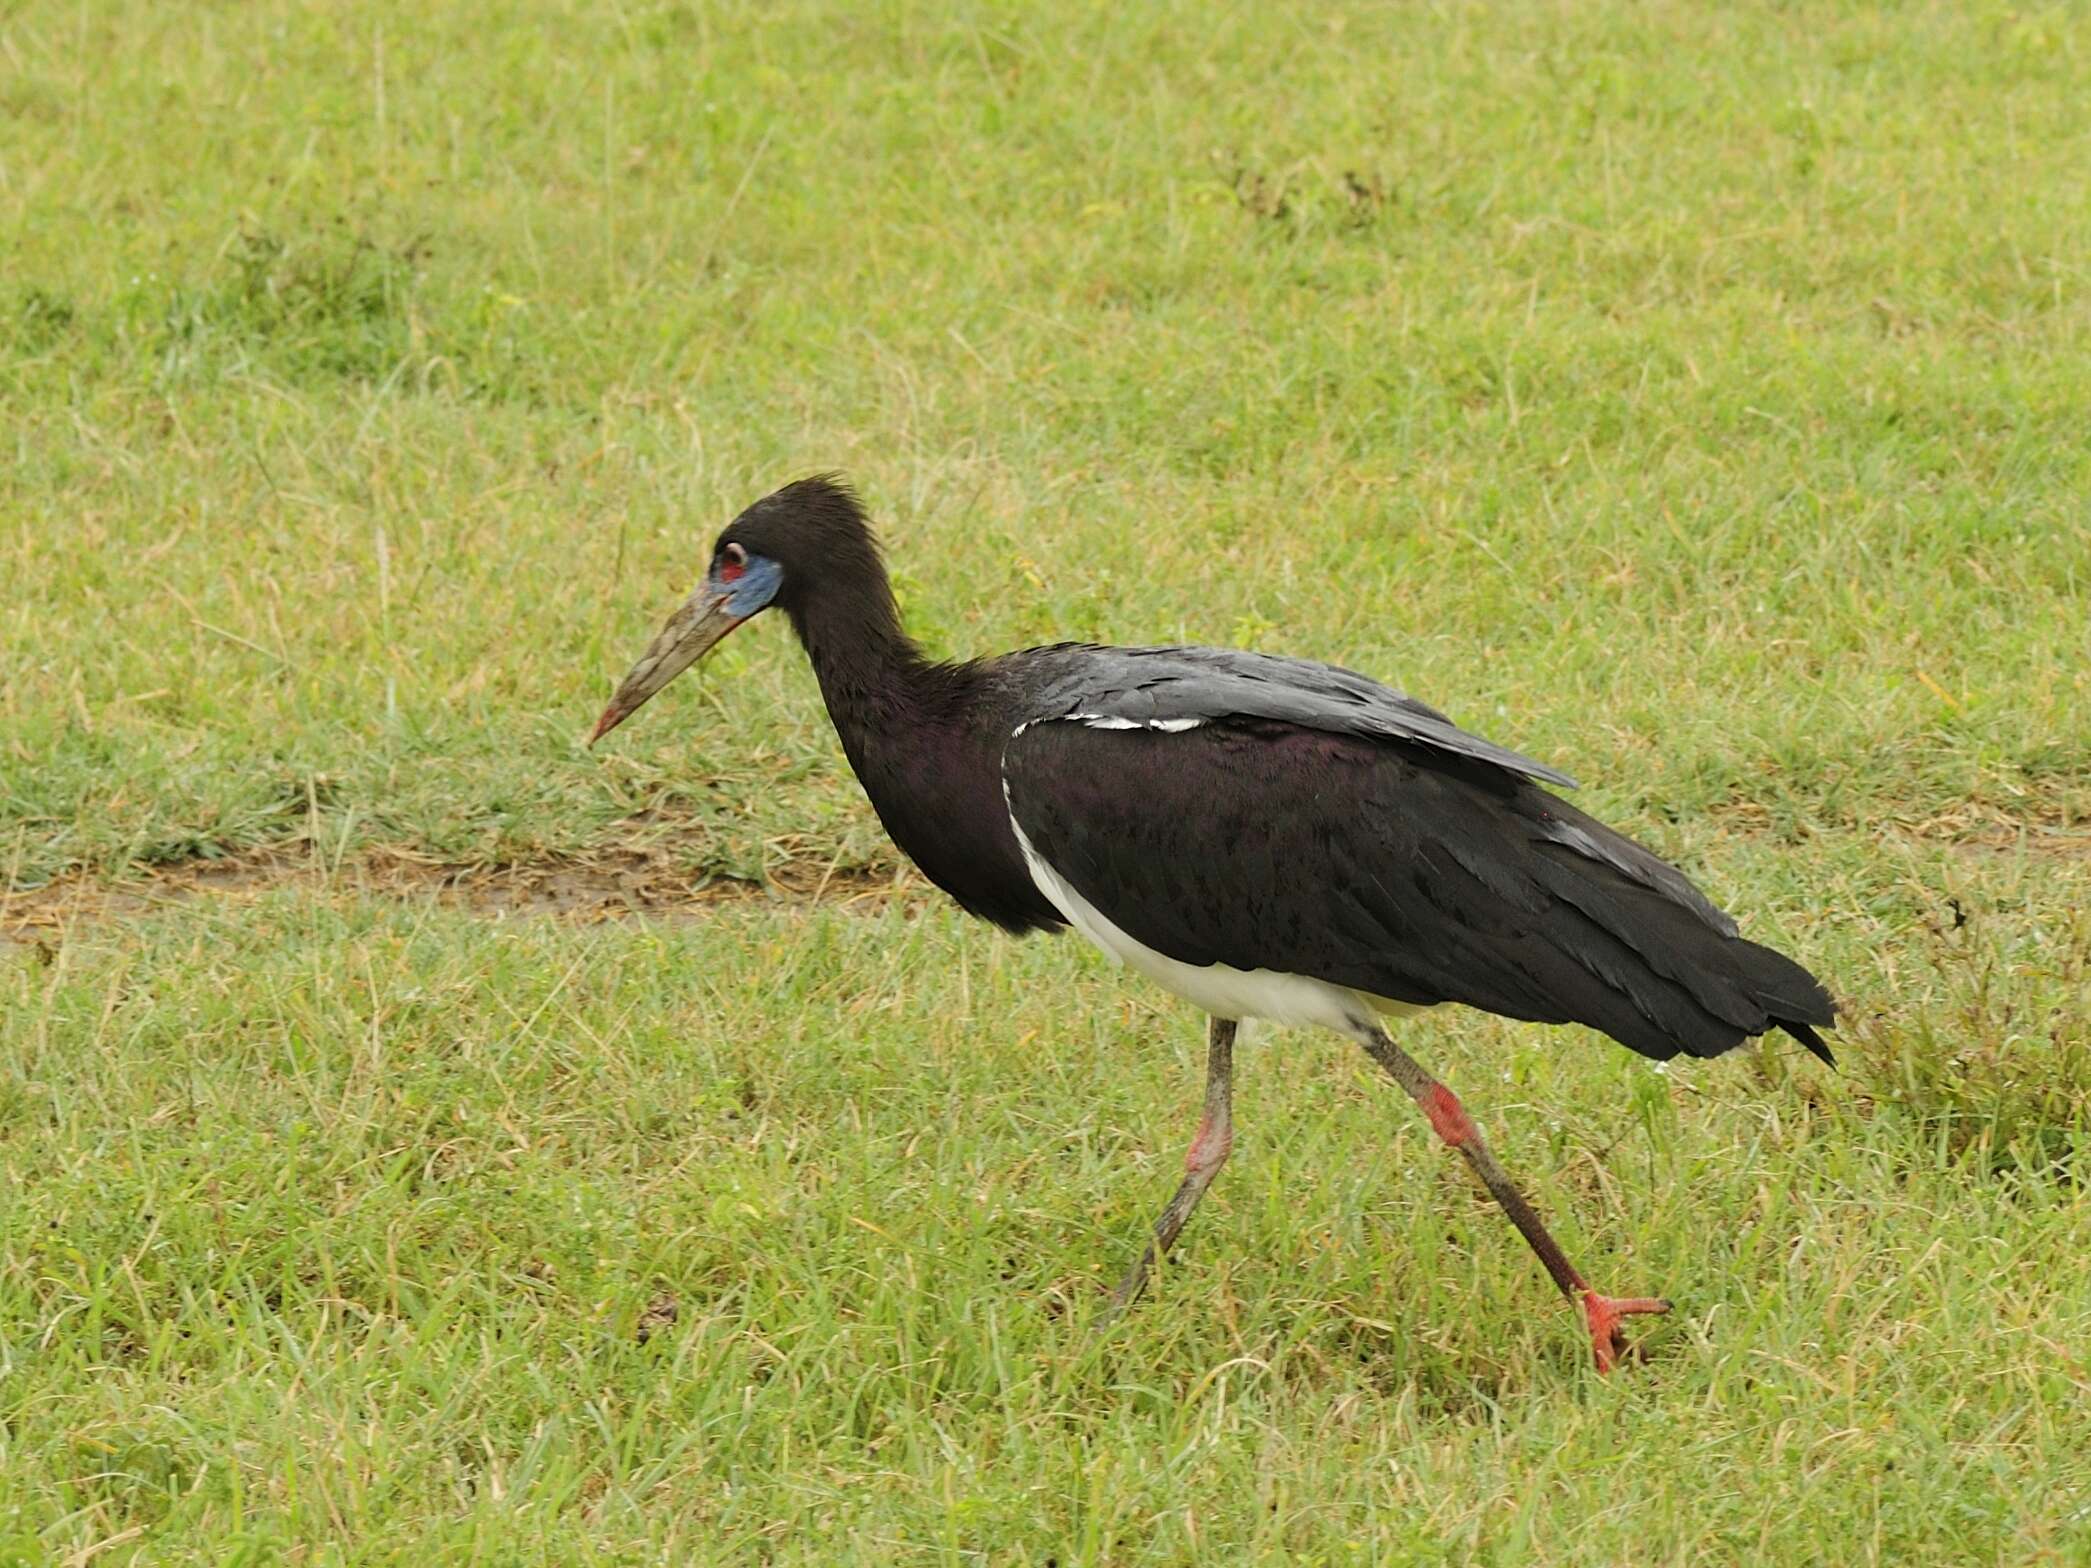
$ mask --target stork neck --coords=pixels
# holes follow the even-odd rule
[[[981,662],[945,663],[929,661],[903,630],[886,576],[873,556],[853,571],[820,584],[787,608],[816,675],[839,740],[875,811],[899,848],[965,908],[1016,931],[1057,925],[1061,917],[1037,890],[1015,839],[1002,786],[1001,755],[1012,726],[1007,712],[996,708],[995,688]]]
[[[823,587],[789,609],[794,628],[808,656],[833,719],[848,745],[861,738],[861,726],[900,709],[919,707],[934,667],[903,629],[891,588],[881,568],[846,583]]]

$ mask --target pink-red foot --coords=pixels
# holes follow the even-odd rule
[[[1621,1356],[1629,1351],[1623,1334],[1621,1320],[1631,1315],[1660,1314],[1670,1311],[1670,1302],[1657,1298],[1609,1298],[1586,1288],[1583,1293],[1583,1305],[1599,1372],[1609,1372]]]

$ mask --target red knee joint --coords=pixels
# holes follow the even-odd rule
[[[1186,1155],[1185,1165],[1187,1172],[1209,1171],[1224,1161],[1231,1147],[1231,1126],[1223,1122],[1216,1125],[1210,1118],[1202,1117]]]
[[[1423,1107],[1436,1133],[1445,1143],[1456,1148],[1476,1139],[1477,1130],[1455,1095],[1443,1085],[1434,1085],[1424,1099]]]

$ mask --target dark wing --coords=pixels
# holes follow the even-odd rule
[[[1092,721],[1035,721],[1013,737],[1003,755],[1010,812],[1038,854],[1104,915],[1141,942],[1185,963],[1298,973],[1408,1004],[1456,1002],[1526,1020],[1587,1023],[1651,1058],[1715,1055],[1775,1026],[1829,1059],[1812,1027],[1833,1021],[1830,997],[1799,964],[1737,935],[1734,924],[1667,864],[1570,806],[1489,762],[1448,755],[1430,742],[1378,740],[1262,720],[1229,719],[1180,730],[1100,727]]]
[[[1274,720],[1332,733],[1409,742],[1567,788],[1576,787],[1570,776],[1463,730],[1436,709],[1356,672],[1330,665],[1273,655],[1191,646],[1126,648],[1062,645],[1016,656],[1035,685],[1025,696],[1031,717],[1087,716],[1141,725],[1233,718]]]

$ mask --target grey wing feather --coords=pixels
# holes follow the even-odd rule
[[[1558,770],[1465,731],[1436,709],[1358,673],[1336,666],[1282,656],[1192,646],[1116,647],[1060,645],[1017,657],[1047,664],[1046,680],[1030,694],[1036,701],[1035,720],[1079,716],[1119,720],[1143,726],[1234,717],[1293,723],[1311,729],[1407,742],[1501,768],[1516,775],[1572,789],[1576,780]]]

